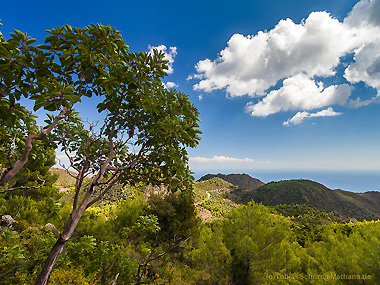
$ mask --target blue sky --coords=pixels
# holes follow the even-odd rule
[[[193,171],[206,171],[282,169],[323,170],[328,169],[351,170],[380,170],[380,109],[378,96],[380,88],[380,0],[277,1],[168,1],[93,1],[3,1],[0,12],[1,30],[5,36],[15,27],[42,42],[46,35],[45,31],[65,24],[80,27],[93,23],[115,26],[120,31],[131,50],[139,51],[157,47],[165,51],[171,62],[171,72],[164,81],[169,86],[173,86],[187,94],[201,113],[202,141],[196,149],[189,149],[190,165]],[[80,106],[83,118],[96,119],[85,105]]]

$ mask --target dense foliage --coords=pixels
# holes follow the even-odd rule
[[[54,149],[59,148],[61,152],[66,154],[69,164],[65,166],[75,171],[75,184],[73,194],[72,209],[60,234],[34,284],[46,284],[52,269],[74,232],[86,209],[97,204],[117,185],[133,185],[143,183],[154,185],[162,185],[174,192],[191,190],[192,177],[187,164],[187,147],[196,147],[200,139],[198,111],[188,99],[187,95],[173,89],[167,89],[162,81],[168,68],[164,53],[154,50],[150,53],[131,51],[118,30],[109,26],[91,24],[80,29],[67,25],[50,30],[44,44],[34,45],[36,40],[17,30],[7,39],[0,32],[0,129],[3,133],[0,138],[2,152],[0,156],[0,185],[4,193],[20,189],[40,189],[47,181],[46,173],[35,174],[33,180],[42,182],[37,187],[19,179],[31,167],[30,160],[38,156],[42,163],[54,159]],[[85,97],[99,97],[93,112],[97,112],[101,122],[84,122],[79,112],[74,109]],[[46,113],[45,127],[39,130],[33,113],[25,108],[26,101],[31,105],[34,112],[42,108]],[[54,200],[56,195],[52,192],[44,197],[46,201]],[[17,178],[21,186],[14,184]],[[35,196],[42,196],[39,190]],[[139,283],[142,278],[139,270]],[[146,264],[139,267],[143,270]],[[150,221],[155,220],[148,215]]]
[[[105,206],[91,208],[85,212],[72,239],[67,243],[50,278],[51,284],[109,284],[117,277],[117,284],[141,284],[145,282],[153,284],[321,284],[321,279],[328,284],[378,284],[380,264],[380,222],[344,223],[331,214],[306,206],[279,206],[271,208],[253,202],[233,208],[225,213],[222,219],[217,219],[210,223],[201,223],[197,217],[194,198],[190,193],[162,194],[162,193],[140,195],[135,192],[133,199],[110,202]],[[58,235],[52,227],[46,226],[47,220],[60,230],[71,208],[65,203],[56,202],[54,214],[44,211],[43,201],[31,199],[25,202],[35,207],[24,206],[11,228],[3,229],[0,239],[0,284],[31,284],[43,264],[44,258]],[[9,212],[12,206],[3,199],[1,205],[4,212]]]

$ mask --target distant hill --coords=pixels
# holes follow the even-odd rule
[[[260,186],[264,184],[263,182],[257,179],[253,178],[247,174],[230,174],[226,175],[222,174],[218,173],[220,174],[208,174],[198,179],[198,182],[208,180],[217,177],[222,179],[238,187],[242,190],[254,190],[258,188]]]
[[[313,181],[300,179],[302,180],[293,180],[273,182],[260,186],[253,194],[253,200],[258,203],[262,203],[268,206],[273,206],[283,204],[289,204],[308,205],[313,206],[320,210],[328,212],[333,212],[344,220],[360,221],[365,220],[371,220],[380,218],[380,213],[377,206],[380,201],[380,196],[374,194],[356,193],[340,190],[332,190],[319,183]]]
[[[374,213],[377,217],[380,217],[380,192],[376,191],[370,191],[363,193],[355,193],[347,191],[339,190],[333,190],[344,198],[353,203],[354,203],[360,207],[365,208],[369,210]]]
[[[251,177],[246,174],[231,174],[227,175],[219,174],[207,174],[197,181],[205,181],[212,178],[217,177],[229,182],[239,188],[232,188],[226,192],[226,197],[236,203],[247,203],[253,199],[256,203],[261,203],[267,206],[286,205],[306,205],[314,207],[319,210],[328,212],[332,212],[343,220],[350,221],[376,220],[380,218],[380,192],[371,191],[364,193],[356,193],[340,190],[332,190],[321,184],[313,181],[301,179],[299,180],[291,180],[272,182],[265,184],[259,180]]]
[[[58,180],[56,181],[56,185],[58,186],[67,187],[71,187],[75,186],[76,181],[75,176],[76,178],[77,173],[70,171],[64,170],[66,169],[54,168],[52,167],[50,170],[52,174],[57,174],[58,176]]]

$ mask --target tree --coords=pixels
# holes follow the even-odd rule
[[[51,271],[64,245],[71,236],[84,211],[102,199],[115,183],[132,184],[143,182],[154,185],[165,185],[173,191],[191,188],[191,177],[187,162],[187,154],[186,147],[196,147],[200,139],[199,120],[199,113],[184,94],[173,89],[166,89],[161,80],[166,75],[167,63],[164,59],[164,54],[155,50],[151,53],[141,52],[130,52],[119,31],[112,27],[92,24],[83,28],[73,28],[68,25],[51,30],[43,45],[32,46],[35,40],[18,31],[10,34],[12,38],[7,40],[0,34],[0,108],[11,114],[10,118],[17,121],[21,118],[20,110],[24,108],[20,103],[21,97],[34,101],[34,111],[43,108],[47,113],[46,127],[38,133],[29,132],[24,141],[24,147],[21,157],[14,163],[9,163],[8,169],[3,166],[0,185],[6,185],[26,163],[34,141],[50,139],[51,143],[65,153],[69,159],[70,165],[77,173],[73,209],[59,238],[50,253],[43,269],[34,284],[46,284]],[[75,104],[85,97],[99,96],[101,100],[96,109],[104,118],[102,125],[84,124],[74,108]],[[0,117],[1,124],[5,126],[12,125],[9,118]],[[84,188],[83,183],[86,176],[91,176],[91,183]]]
[[[277,274],[288,274],[298,270],[300,265],[300,261],[297,255],[301,256],[299,245],[291,241],[291,231],[288,223],[283,217],[270,214],[268,208],[260,204],[256,204],[252,201],[246,205],[241,205],[237,208],[233,209],[223,224],[223,229],[224,243],[231,253],[232,261],[232,275],[234,284],[266,284],[271,282],[265,276]],[[278,284],[279,280],[275,280],[276,284]]]
[[[171,193],[164,196],[152,193],[149,197],[146,211],[149,214],[155,215],[158,219],[161,229],[161,230],[154,238],[159,242],[171,243],[174,237],[178,240],[184,240],[189,237],[196,238],[199,234],[200,218],[198,217],[192,194],[192,193]]]

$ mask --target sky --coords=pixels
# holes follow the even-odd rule
[[[380,0],[331,0],[309,1],[302,0],[200,1],[101,1],[95,0],[70,1],[2,1],[0,8],[1,30],[5,36],[14,29],[21,30],[42,43],[49,29],[68,24],[75,27],[82,27],[92,23],[115,26],[120,32],[132,51],[148,51],[155,47],[165,52],[169,63],[168,77],[163,80],[167,87],[173,87],[189,95],[190,99],[200,112],[202,139],[197,149],[188,149],[190,168],[196,172],[224,172],[236,169],[249,171],[260,170],[380,170]],[[80,108],[83,119],[96,120],[94,112],[88,109],[91,104],[83,104]]]

